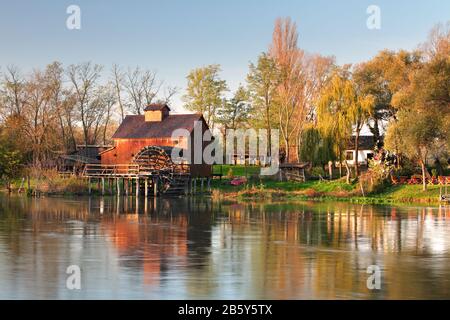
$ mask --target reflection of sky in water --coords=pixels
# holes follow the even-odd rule
[[[450,298],[450,208],[440,208],[365,206],[342,203],[319,203],[265,204],[261,203],[229,204],[203,199],[160,199],[156,202],[109,198],[74,201],[58,199],[1,198],[0,206],[0,298],[37,298],[42,299],[101,298],[160,299],[193,298],[254,299],[372,298]],[[82,291],[70,291],[66,289],[66,268],[72,264],[80,265],[82,272]],[[382,268],[382,291],[372,292],[366,288],[367,267],[374,263]]]

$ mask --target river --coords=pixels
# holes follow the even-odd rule
[[[450,298],[450,207],[380,206],[358,205],[341,202],[310,202],[288,203],[214,201],[209,198],[151,199],[101,197],[85,198],[31,198],[0,195],[0,299],[409,299]],[[75,288],[68,285],[69,278],[78,284]],[[367,283],[378,284],[375,288]]]

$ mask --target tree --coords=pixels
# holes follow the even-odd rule
[[[53,103],[52,95],[53,87],[52,79],[47,72],[49,68],[45,74],[37,70],[33,72],[32,76],[26,83],[25,90],[27,95],[27,99],[24,107],[23,118],[24,122],[23,131],[25,134],[26,142],[29,143],[32,154],[32,159],[34,167],[41,167],[46,161],[53,145],[54,134],[57,122],[57,117],[58,113],[56,107]]]
[[[385,148],[405,155],[418,162],[422,170],[423,190],[426,191],[427,187],[426,179],[428,174],[426,167],[427,158],[431,150],[438,139],[442,130],[440,121],[437,121],[435,113],[425,110],[415,113],[413,120],[409,117],[411,110],[401,110],[398,115],[398,119],[394,124],[389,126],[386,135]],[[398,140],[400,136],[400,144]]]
[[[164,104],[170,105],[173,98],[179,91],[179,88],[175,86],[166,86],[164,89],[164,95],[162,99],[160,99],[160,102]]]
[[[98,106],[96,103],[92,103],[93,101],[96,85],[103,67],[99,65],[94,65],[90,62],[86,62],[78,65],[70,65],[67,70],[67,73],[72,86],[76,103],[76,109],[78,112],[79,118],[82,125],[84,144],[86,146],[94,142],[93,126],[98,115]]]
[[[289,18],[283,19],[276,19],[272,42],[269,51],[270,57],[275,61],[278,72],[279,79],[275,97],[275,102],[277,109],[278,125],[285,145],[287,162],[297,159],[299,149],[295,150],[296,154],[292,154],[295,149],[291,147],[298,147],[301,143],[302,130],[307,127],[308,123],[316,121],[316,108],[315,104],[322,88],[328,82],[331,71],[334,69],[334,58],[311,54],[306,53],[298,47],[298,34],[296,26]]]
[[[2,95],[2,103],[7,112],[8,115],[20,116],[22,112],[23,106],[25,100],[24,93],[24,85],[25,81],[20,71],[16,66],[11,65],[7,67],[7,71],[4,75],[3,80],[3,89],[1,93]]]
[[[271,132],[272,128],[277,126],[277,122],[275,120],[275,98],[276,92],[279,82],[279,73],[275,61],[265,53],[262,53],[259,57],[256,66],[252,63],[250,64],[247,79],[250,97],[254,114],[253,121],[258,127],[268,129],[268,151],[270,157],[271,147]]]
[[[123,121],[125,114],[124,104],[122,100],[122,91],[124,80],[124,75],[120,68],[116,63],[112,67],[112,76],[116,97],[119,108],[121,120]]]
[[[63,102],[65,98],[65,91],[63,88],[63,80],[64,70],[60,62],[55,61],[47,66],[45,72],[45,77],[48,84],[47,86],[50,109],[55,111],[55,115],[57,119],[59,125],[60,133],[60,138],[62,139],[61,148],[66,151],[69,149],[68,137],[67,126],[65,122],[64,111],[63,106]]]
[[[373,105],[373,97],[361,95],[358,91],[347,70],[343,69],[335,73],[330,82],[323,90],[318,105],[318,123],[324,135],[332,138],[335,142],[335,149],[342,163],[342,154],[345,148],[346,142],[354,129],[355,135],[355,175],[359,175],[358,167],[359,139],[360,132],[372,109]],[[349,171],[347,167],[347,179],[349,177]],[[343,162],[347,166],[347,161]]]
[[[302,65],[305,53],[297,47],[298,38],[298,34],[296,26],[289,18],[284,19],[278,18],[275,23],[272,42],[269,52],[271,58],[275,61],[280,73],[280,80],[277,89],[276,96],[277,114],[279,129],[284,142],[287,162],[289,162],[295,159],[295,155],[291,154],[291,146],[295,145],[295,141],[300,131],[307,113],[306,109],[302,108],[302,95],[304,91],[305,76],[302,70]]]
[[[242,128],[246,127],[249,123],[250,118],[252,111],[251,106],[249,102],[249,94],[243,86],[239,86],[232,98],[228,100],[224,99],[222,106],[218,109],[217,116],[217,123],[222,125],[226,129],[235,129]]]
[[[302,143],[300,147],[300,155],[303,160],[309,162],[312,166],[319,165],[325,168],[325,165],[331,161],[337,160],[334,145],[332,139],[328,136],[324,135],[317,127],[313,125],[309,125],[302,133]],[[329,169],[330,175],[330,179],[332,179],[332,168],[330,165]]]
[[[410,72],[415,69],[420,65],[421,55],[417,52],[408,52],[403,50],[396,52],[385,50],[382,51],[369,61],[360,64],[355,67],[353,73],[353,78],[362,93],[366,95],[371,95],[375,98],[374,105],[374,109],[367,124],[376,141],[380,147],[381,141],[382,126],[395,116],[396,109],[392,102],[392,97],[408,84]]]
[[[409,83],[393,97],[393,103],[399,111],[397,116],[397,120],[392,122],[388,129],[386,137],[386,148],[409,157],[417,161],[421,168],[423,184],[423,190],[427,190],[426,178],[428,174],[426,167],[427,159],[434,150],[442,151],[449,143],[450,101],[450,24],[445,31],[441,25],[432,31],[425,46],[423,63],[409,74]]]
[[[19,152],[15,150],[11,150],[0,144],[0,178],[4,181],[9,192],[11,192],[11,182],[14,178],[18,176],[21,168],[21,157]]]
[[[228,90],[225,81],[220,79],[219,75],[220,69],[220,65],[209,65],[209,66],[198,68],[191,71],[187,77],[188,82],[187,87],[187,91],[183,98],[186,109],[203,114],[208,125],[212,130],[217,120],[216,112],[222,104],[224,92]]]
[[[117,98],[114,93],[114,84],[110,82],[109,82],[102,88],[101,93],[102,91],[101,100],[104,106],[105,111],[104,115],[103,128],[102,142],[104,146],[108,143],[108,139],[107,135],[112,116],[113,108],[117,101]]]
[[[148,70],[142,70],[137,66],[134,70],[129,68],[125,75],[125,79],[124,86],[131,101],[130,100],[131,109],[134,114],[141,114],[146,105],[148,105],[154,102],[160,90],[163,83],[156,80],[156,72]]]

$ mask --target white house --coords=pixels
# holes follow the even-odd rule
[[[358,149],[358,165],[367,165],[369,159],[373,158],[374,154],[374,150],[376,145],[376,142],[373,136],[364,135],[359,137]],[[355,156],[355,137],[353,136],[350,140],[347,146],[345,153],[345,158],[348,164],[354,166],[356,157]]]

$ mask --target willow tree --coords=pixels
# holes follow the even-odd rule
[[[330,137],[334,142],[335,153],[339,156],[339,160],[342,164],[342,156],[350,136],[355,132],[354,143],[355,141],[355,176],[359,175],[358,167],[359,139],[360,133],[370,114],[374,104],[373,99],[370,95],[360,95],[353,81],[350,79],[349,72],[344,69],[334,74],[331,80],[322,92],[317,105],[318,125],[322,133],[326,136]],[[347,180],[349,183],[350,173],[347,162],[344,161],[347,171]]]
[[[328,136],[324,135],[317,127],[310,125],[302,131],[300,150],[300,155],[303,160],[311,163],[313,166],[318,165],[322,166],[325,172],[325,167],[328,162],[337,160],[335,151],[333,147],[333,143],[332,139]],[[329,168],[329,174],[331,180],[332,178],[332,165]]]

